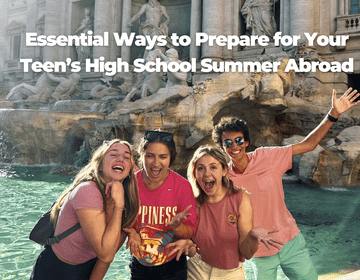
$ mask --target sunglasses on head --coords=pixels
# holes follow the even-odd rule
[[[227,148],[228,148],[232,147],[233,143],[234,142],[230,139],[225,139],[223,142],[223,146]],[[239,146],[243,144],[244,144],[245,141],[244,138],[240,137],[236,137],[234,140],[235,143]]]
[[[159,131],[155,130],[156,131],[145,131],[145,134],[144,139],[150,142],[159,141],[157,140],[164,142],[169,142],[173,141],[173,134],[168,132],[163,131]]]

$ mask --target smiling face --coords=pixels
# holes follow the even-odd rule
[[[207,154],[203,156],[196,162],[194,174],[197,182],[209,198],[209,201],[214,200],[218,200],[215,198],[221,197],[225,192],[226,194],[226,189],[222,185],[222,179],[227,173],[227,169],[223,168],[220,162],[211,155]]]
[[[132,160],[130,148],[127,145],[119,143],[114,143],[105,154],[102,164],[101,169],[103,173],[104,179],[106,183],[112,182],[114,180],[118,181],[122,181],[129,175],[132,165]]]
[[[238,162],[244,160],[246,160],[246,148],[249,144],[249,142],[248,141],[244,141],[243,145],[238,145],[235,143],[235,139],[239,137],[244,138],[244,136],[242,132],[230,131],[227,131],[223,132],[221,137],[222,143],[226,140],[231,140],[233,144],[229,147],[227,147],[223,144],[222,145],[223,150],[226,152],[233,162]]]
[[[148,144],[145,153],[143,157],[143,164],[147,178],[151,181],[152,187],[158,187],[165,181],[169,174],[170,158],[171,158],[169,149],[166,145],[162,143],[155,142]]]

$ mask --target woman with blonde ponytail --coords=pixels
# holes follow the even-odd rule
[[[121,230],[132,225],[136,218],[139,210],[139,197],[134,172],[134,163],[130,143],[117,139],[110,141],[104,142],[94,153],[89,164],[84,167],[75,178],[72,184],[59,198],[53,208],[51,215],[55,225],[55,235],[60,234],[80,221],[81,228],[59,242],[45,247],[44,251],[38,257],[30,278],[34,280],[54,280],[58,279],[75,280],[102,279],[113,258],[126,239],[126,233]]]

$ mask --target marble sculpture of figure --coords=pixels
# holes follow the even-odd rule
[[[93,31],[92,28],[93,21],[90,15],[91,13],[90,8],[86,7],[85,10],[85,17],[81,22],[80,26],[78,28],[75,32],[76,35],[80,35],[81,33],[85,33],[87,36],[89,33],[89,31]],[[86,58],[92,58],[92,47],[90,46],[83,46],[81,45],[76,47],[76,50],[78,55],[78,59],[81,63],[85,63]]]
[[[127,26],[127,27],[131,27],[136,20],[140,18],[141,15],[145,13],[146,17],[146,21],[142,23],[139,30],[141,35],[152,35],[150,36],[159,35],[168,35],[168,25],[170,21],[170,18],[166,11],[165,7],[160,4],[157,0],[149,0],[148,3],[143,5],[138,13],[133,16]],[[163,15],[166,19],[163,23],[162,21]]]
[[[141,99],[145,98],[148,94],[148,93],[153,94],[157,93],[160,88],[165,88],[166,84],[163,80],[163,74],[160,72],[149,72],[145,71],[142,73],[144,77],[142,83],[135,83],[138,84],[134,86],[127,95],[123,101],[124,102],[129,102],[136,94],[140,92],[141,94]],[[157,49],[157,50],[152,51],[148,52],[148,54],[146,58],[146,63],[151,61],[155,63],[156,59],[161,51]]]
[[[31,85],[24,83],[18,85],[12,88],[6,97],[6,100],[15,101],[19,101],[26,100],[30,97],[32,96],[39,95],[39,96],[45,93],[52,93],[51,88],[51,80],[48,78],[47,73],[44,72],[38,79],[35,85]]]
[[[51,96],[56,100],[65,100],[70,99],[72,94],[76,91],[76,87],[80,79],[80,75],[77,73],[73,73],[68,77],[70,78],[60,77],[56,77],[49,73],[48,72],[48,77],[53,81],[59,83],[54,92]]]
[[[274,3],[278,0],[246,0],[244,4],[241,9],[241,13],[246,21],[246,29],[250,31],[251,35],[258,36],[265,35],[272,38],[277,30],[276,23],[274,16]]]
[[[167,13],[166,8],[160,4],[158,0],[149,0],[147,4],[144,4],[141,8],[138,13],[133,16],[127,26],[129,29],[133,24],[133,23],[141,17],[141,15],[145,14],[146,20],[140,24],[139,31],[140,35],[150,36],[151,38],[154,36],[166,36],[166,40],[167,42],[166,47],[169,48],[173,47],[170,39],[168,36],[170,17]],[[159,46],[158,47],[156,43],[153,49],[159,49],[163,52],[165,51],[165,47]],[[143,58],[147,57],[149,50],[145,49],[144,53]],[[163,17],[166,19],[162,22]]]
[[[168,79],[166,84],[166,88],[169,88],[178,85],[182,85],[187,86],[187,82],[186,81],[187,77],[187,73],[185,72],[180,72],[182,71],[175,72],[167,71],[167,75]],[[159,52],[159,56],[165,61],[168,63],[172,62],[181,63],[179,59],[177,50],[173,48],[169,48],[165,53],[165,55]]]
[[[55,100],[63,100],[70,99],[72,94],[75,92],[78,83],[80,79],[80,75],[78,73],[74,73],[69,76],[69,78],[61,77],[55,77],[54,75],[44,72],[39,78],[34,86],[24,83],[23,83],[12,88],[8,95],[7,94],[6,100],[17,101],[25,100],[31,102],[39,102],[46,103],[51,102]],[[60,83],[56,87],[54,92],[52,92],[52,82]]]

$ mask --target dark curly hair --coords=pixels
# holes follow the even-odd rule
[[[225,116],[220,119],[219,123],[215,126],[212,132],[212,138],[214,142],[215,143],[221,146],[222,146],[222,134],[225,132],[241,132],[244,136],[244,140],[250,142],[249,131],[247,125],[245,121],[233,116]]]

